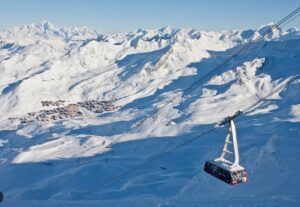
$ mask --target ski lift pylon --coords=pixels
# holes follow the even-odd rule
[[[237,184],[243,182],[247,182],[248,176],[246,169],[239,164],[239,154],[237,138],[236,129],[234,121],[235,116],[227,118],[222,124],[228,123],[229,125],[227,134],[225,140],[224,146],[221,155],[217,158],[211,161],[206,161],[204,168],[204,171],[213,176],[231,185]],[[233,152],[229,151],[229,145],[233,145]],[[231,161],[225,157],[230,157],[231,155],[235,158]]]

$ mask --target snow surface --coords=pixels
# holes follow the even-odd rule
[[[294,122],[299,122],[300,120],[300,104],[296,104],[298,105],[292,105],[291,108],[290,115],[293,117],[289,120],[291,121]]]
[[[279,28],[229,65],[222,68],[187,92],[190,86],[239,49],[271,26],[263,26],[259,30],[208,32],[192,29],[173,29],[168,27],[157,30],[140,29],[130,33],[107,35],[85,28],[70,28],[60,27],[46,21],[37,24],[25,25],[0,32],[0,178],[0,190],[5,196],[2,206],[227,206],[300,206],[299,150],[300,142],[300,81],[294,82],[236,120],[240,151],[241,164],[248,170],[250,182],[232,187],[204,173],[203,166],[206,160],[214,159],[220,153],[225,137],[226,127],[217,128],[211,133],[149,164],[115,180],[116,176],[205,131],[226,117],[244,109],[300,73],[300,31],[294,28],[284,31]],[[85,111],[83,115],[70,119],[22,122],[26,114],[46,110],[41,101],[60,101],[70,104],[89,100],[110,101],[117,107],[113,110],[100,113]]]

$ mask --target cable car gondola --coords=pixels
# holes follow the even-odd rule
[[[213,176],[231,185],[238,184],[238,183],[247,182],[248,178],[248,175],[246,169],[239,164],[239,155],[236,131],[235,125],[233,119],[236,115],[235,116],[227,118],[224,122],[224,123],[228,122],[229,124],[228,132],[225,139],[225,143],[222,151],[221,156],[211,161],[206,161],[204,168],[204,171]],[[234,161],[232,162],[225,158],[225,157],[229,156],[229,158],[232,154],[234,157]],[[233,145],[233,150],[234,152],[229,151],[229,145]]]

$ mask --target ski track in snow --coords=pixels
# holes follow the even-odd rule
[[[168,154],[162,158],[117,179],[113,178],[171,148],[203,132],[216,123],[240,110],[245,109],[300,72],[300,31],[295,28],[285,31],[278,29],[231,64],[218,71],[204,82],[197,85],[189,94],[185,93],[189,86],[215,67],[246,43],[272,25],[266,25],[259,30],[212,32],[206,32],[193,29],[173,29],[168,27],[158,30],[139,30],[125,34],[105,35],[87,28],[70,28],[60,27],[44,21],[38,24],[25,25],[0,32],[0,171],[1,182],[0,190],[5,196],[2,206],[188,206],[299,206],[300,126],[300,81],[296,81],[236,120],[242,165],[249,171],[249,182],[236,186],[229,186],[203,172],[204,162],[215,157],[221,149],[225,136],[225,127],[220,128],[190,144]],[[35,121],[23,124],[17,119],[31,112],[45,110],[40,101],[57,101],[62,100],[69,104],[90,100],[112,101],[118,108],[100,113],[85,110],[84,115],[79,117],[45,122]]]

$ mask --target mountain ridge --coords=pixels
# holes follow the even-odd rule
[[[139,30],[121,34],[105,35],[93,30],[58,27],[48,21],[37,24],[24,26],[0,32],[0,165],[1,189],[9,206],[27,205],[27,200],[52,206],[63,200],[71,205],[78,200],[97,206],[100,202],[118,206],[121,201],[137,202],[145,199],[160,205],[170,202],[204,201],[215,200],[210,206],[222,206],[222,198],[226,198],[226,203],[236,205],[236,195],[242,195],[236,206],[242,206],[255,201],[265,206],[272,206],[275,201],[297,206],[300,202],[297,192],[300,182],[298,174],[300,161],[298,150],[300,132],[299,79],[283,88],[263,102],[243,113],[236,121],[240,150],[241,163],[249,172],[249,183],[234,187],[227,186],[204,173],[202,164],[207,160],[215,158],[221,149],[227,131],[224,127],[214,128],[215,124],[225,118],[245,109],[299,74],[300,52],[300,31],[296,29],[277,29],[247,50],[243,55],[235,57],[230,64],[222,65],[225,60],[273,25],[266,25],[257,30],[206,32],[194,29],[179,29],[165,28],[157,30]],[[114,177],[194,137],[199,137],[196,141],[165,156],[107,186],[102,185]],[[200,135],[210,127],[215,129],[208,136]]]
[[[78,29],[74,28],[70,28],[58,27],[48,21],[44,21],[38,24],[33,24],[26,26],[17,27],[13,30],[20,31],[13,33],[0,32],[0,42],[2,42],[0,61],[1,59],[2,75],[7,79],[11,79],[4,84],[9,84],[11,87],[3,87],[3,83],[0,89],[3,95],[7,95],[15,90],[25,82],[30,80],[30,76],[34,77],[49,76],[40,78],[43,80],[49,80],[51,75],[56,80],[58,74],[64,75],[64,73],[57,71],[58,68],[65,67],[73,68],[68,70],[68,74],[72,77],[85,72],[81,70],[96,70],[103,67],[114,68],[123,68],[127,72],[121,72],[118,76],[114,76],[114,81],[118,81],[123,76],[127,78],[138,75],[139,79],[135,78],[135,84],[139,84],[143,89],[144,87],[141,81],[145,80],[150,81],[159,78],[163,74],[174,73],[181,71],[186,74],[192,74],[193,72],[189,70],[180,70],[194,62],[201,61],[201,59],[210,57],[210,51],[220,51],[229,49],[250,41],[251,37],[248,35],[246,39],[241,38],[243,31],[234,31],[221,33],[217,32],[203,32],[193,29],[188,30],[184,29],[178,30],[171,29],[170,27],[159,30],[137,30],[136,32],[124,34],[121,38],[121,43],[118,35],[101,36],[93,30],[83,29],[82,36]],[[297,37],[300,33],[298,30],[294,30],[290,33],[285,33],[280,30],[268,40],[277,40],[278,38],[289,39]],[[116,99],[119,95],[114,95],[112,90],[115,86],[108,86],[101,94],[107,94],[104,100]],[[25,36],[25,40],[24,45],[16,43],[12,43],[4,37],[6,33],[22,41],[21,35]],[[71,42],[65,39],[66,35],[71,37],[76,33],[79,38],[74,38]],[[79,83],[70,83],[69,89],[73,90],[77,87]],[[10,73],[7,67],[15,67],[15,74],[7,75]],[[32,112],[32,110],[21,110],[20,113],[24,113]],[[268,24],[267,26],[260,28],[259,32],[270,27]],[[57,39],[56,32],[65,34],[58,36],[62,39]],[[98,99],[97,95],[93,95],[88,99]],[[59,100],[61,95],[56,98],[53,97],[49,99]],[[80,98],[72,99],[75,101],[82,101]],[[131,90],[132,81],[127,87]],[[28,33],[28,29],[37,28]],[[176,79],[176,75],[168,81]],[[257,35],[254,31],[252,38]],[[157,72],[159,67],[162,74]],[[81,93],[95,93],[86,91]],[[11,102],[17,102],[15,98]],[[41,99],[35,102],[45,101]],[[37,40],[34,39],[35,35],[37,35]],[[29,37],[30,43],[26,42]],[[39,108],[37,105],[32,108]],[[18,68],[23,68],[21,72]],[[19,32],[25,29],[25,32]],[[62,63],[67,66],[61,66]],[[107,93],[106,90],[112,91]],[[142,55],[134,55],[140,53]],[[142,56],[137,59],[135,57]]]

